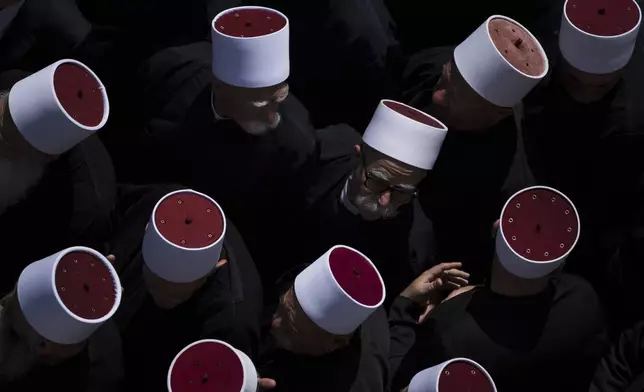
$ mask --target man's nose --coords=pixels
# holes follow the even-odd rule
[[[387,206],[390,203],[391,199],[391,193],[390,191],[386,191],[380,195],[379,200],[379,204],[383,206]]]

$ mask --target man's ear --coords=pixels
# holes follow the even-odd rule
[[[361,146],[359,144],[355,144],[357,145],[354,145],[354,150],[355,148],[356,153],[359,153],[357,154],[361,153]]]

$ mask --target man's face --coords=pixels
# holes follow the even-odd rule
[[[39,335],[28,323],[21,311],[15,295],[11,295],[2,301],[5,307],[0,312],[0,380],[10,381],[19,379],[36,366],[41,365],[53,365],[75,356],[84,349],[84,343],[72,345],[63,345],[52,342]]]
[[[216,102],[216,111],[221,111],[220,115],[231,119],[238,123],[247,133],[255,135],[261,135],[277,127],[281,120],[280,114],[278,112],[279,104],[287,98],[289,93],[289,87],[286,83],[270,87],[256,89],[237,87],[218,82],[214,85],[214,94]]]
[[[341,348],[349,344],[352,335],[339,336],[331,334],[317,326],[305,313],[299,304],[295,295],[292,285],[281,298],[278,308],[274,314],[271,329],[271,333],[275,339],[279,347],[285,350],[298,354],[310,356],[321,356]]]
[[[591,103],[601,101],[617,84],[621,77],[621,70],[607,74],[592,74],[584,72],[573,67],[562,58],[562,64],[560,70],[561,81],[568,94],[576,101],[580,103]]]
[[[443,67],[442,75],[435,88],[432,98],[433,105],[428,110],[431,114],[440,119],[449,127],[458,130],[468,131],[475,130],[486,130],[493,127],[512,114],[512,109],[499,107],[486,100],[476,93],[463,78],[453,61],[449,60]]]
[[[394,160],[373,150],[364,144],[360,150],[362,160],[361,164],[357,166],[351,176],[348,188],[348,196],[350,201],[358,210],[363,219],[371,221],[381,219],[387,219],[395,217],[403,206],[411,202],[417,193],[417,186],[426,175],[425,171]]]

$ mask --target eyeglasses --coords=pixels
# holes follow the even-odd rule
[[[361,154],[362,163],[365,176],[364,186],[372,192],[379,194],[389,191],[405,195],[411,198],[418,196],[418,189],[414,186],[399,184],[391,184],[386,180],[377,177],[373,175],[368,171],[365,159],[364,154]]]

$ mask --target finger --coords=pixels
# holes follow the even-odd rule
[[[496,238],[496,234],[499,226],[500,220],[497,219],[494,223],[492,229],[492,237],[493,239]]]
[[[218,261],[215,266],[215,270],[220,268],[227,264],[228,262],[228,260],[226,259],[222,259]]]
[[[450,281],[445,284],[444,288],[452,290],[456,290],[461,288],[464,287],[454,282],[452,282]]]
[[[454,269],[458,269],[462,268],[462,263],[460,262],[452,262],[448,263],[442,263],[437,266],[439,271],[443,272]]]
[[[426,306],[425,310],[421,316],[420,315],[417,323],[419,324],[423,324],[427,319],[430,313],[435,307],[436,306],[430,303]]]
[[[258,381],[259,387],[266,390],[267,389],[274,389],[276,386],[276,381],[272,379],[264,378],[258,378]]]
[[[451,279],[447,279],[445,283],[446,284],[452,283],[460,287],[464,287],[470,284],[471,283],[462,278],[455,278]]]
[[[448,276],[452,276],[459,277],[466,279],[469,279],[470,275],[470,274],[464,271],[457,269],[452,269],[447,271],[446,272],[445,270],[444,275]]]

